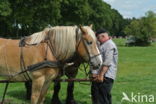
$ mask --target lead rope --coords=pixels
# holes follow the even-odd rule
[[[85,75],[85,76],[88,80],[90,71],[88,73],[87,70],[88,66],[89,68],[89,63],[85,63],[88,64],[86,66],[84,62],[83,64],[82,64],[84,69]],[[78,82],[81,84],[86,85],[91,85],[91,82],[89,83]]]
[[[23,47],[21,47],[20,50],[20,67],[23,72],[23,66],[24,68],[23,63]],[[24,77],[27,81],[27,78],[25,74],[23,74]]]
[[[26,70],[26,65],[25,65],[24,57],[23,57],[23,47],[20,48],[22,50],[20,51],[20,67],[22,71],[25,71]],[[26,80],[26,81],[31,81],[31,79],[27,71],[26,71],[26,75],[25,74],[23,74]],[[26,75],[28,76],[26,77]],[[27,78],[27,77],[29,77]]]

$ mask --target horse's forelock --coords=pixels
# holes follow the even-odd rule
[[[93,30],[90,28],[92,27],[86,26],[83,27],[87,30],[89,36],[90,35],[95,41],[96,39],[95,34]]]

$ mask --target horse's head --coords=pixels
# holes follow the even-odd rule
[[[84,60],[89,61],[92,66],[96,68],[99,68],[101,66],[102,62],[102,57],[99,51],[98,47],[96,43],[97,43],[96,40],[97,42],[95,35],[95,34],[92,29],[92,26],[80,26],[81,33],[81,37],[79,41],[77,43],[77,50],[80,56],[84,58]]]

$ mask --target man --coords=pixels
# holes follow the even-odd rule
[[[101,68],[99,69],[93,69],[92,72],[92,77],[94,81],[92,84],[91,88],[92,100],[93,104],[112,104],[111,95],[111,90],[113,85],[114,79],[115,81],[117,71],[117,67],[118,53],[117,48],[115,44],[110,38],[107,31],[104,29],[99,29],[96,33],[97,40],[99,41],[100,45],[99,47],[102,55],[103,60],[103,64]]]

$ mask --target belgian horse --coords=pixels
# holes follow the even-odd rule
[[[90,62],[94,67],[100,67],[100,66],[102,62],[102,58],[96,44],[96,40],[95,35],[91,28],[88,26],[84,26],[79,28],[75,26],[58,26],[50,28],[49,28],[37,33],[35,33],[29,36],[24,41],[28,44],[39,44],[31,47],[27,46],[23,48],[23,56],[26,67],[27,66],[41,62],[45,61],[45,54],[47,54],[47,60],[57,62],[62,62],[73,56],[76,52],[85,60]],[[28,80],[24,77],[24,74],[19,75],[14,77],[11,77],[12,75],[21,71],[20,64],[20,56],[21,52],[19,45],[19,40],[15,40],[3,39],[1,37],[0,42],[0,74],[4,76],[5,75],[6,75],[6,79],[13,81],[24,81]],[[51,68],[47,68],[47,67],[42,69],[33,71],[28,73],[32,81],[32,87],[31,104],[43,104],[44,102],[44,98],[46,94],[51,81],[57,77],[60,71],[60,67]]]

